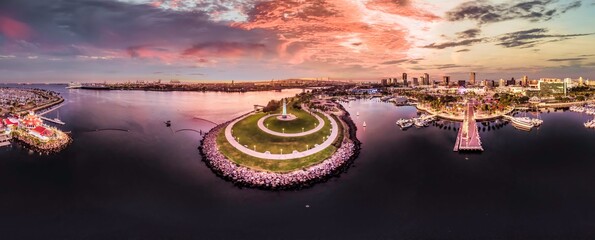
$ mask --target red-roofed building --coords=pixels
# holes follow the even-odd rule
[[[21,121],[21,122],[25,127],[30,128],[32,129],[42,125],[43,123],[43,121],[37,116],[32,112],[29,113],[29,114],[24,117]]]
[[[30,130],[29,133],[34,136],[38,138],[43,141],[48,141],[50,136],[51,137],[54,134],[52,130],[46,128],[41,126],[39,126]]]
[[[18,125],[18,120],[14,119],[6,118],[8,119],[4,119],[1,121],[5,124],[4,125],[8,127],[13,126],[18,126],[19,124]]]

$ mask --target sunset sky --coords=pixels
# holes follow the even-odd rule
[[[435,81],[444,75],[465,79],[470,71],[476,71],[479,79],[517,78],[526,74],[531,78],[550,77],[595,78],[595,0],[482,0],[478,1],[440,0],[288,0],[272,1],[250,0],[43,0],[1,0],[0,5],[0,82],[37,82],[169,80],[259,80],[326,77],[346,79],[397,77],[404,71],[416,77],[427,71]]]

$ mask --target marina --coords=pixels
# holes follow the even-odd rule
[[[453,151],[483,151],[483,147],[481,145],[481,141],[475,119],[474,107],[472,103],[467,103],[467,107],[465,113],[465,118],[459,130]]]

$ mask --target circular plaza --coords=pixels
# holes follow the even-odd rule
[[[282,108],[268,113],[260,112],[252,112],[220,125],[211,130],[204,138],[201,150],[207,162],[217,173],[238,183],[264,188],[284,188],[315,181],[334,172],[354,155],[357,148],[349,133],[349,124],[345,123],[345,118],[350,119],[347,114],[340,116],[310,108],[305,103],[292,99],[288,105],[284,99]]]

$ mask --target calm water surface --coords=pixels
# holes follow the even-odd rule
[[[457,131],[432,127],[402,131],[394,123],[399,118],[416,116],[416,110],[411,107],[399,107],[374,101],[356,101],[347,107],[359,127],[366,121],[368,127],[358,129],[358,137],[363,142],[361,155],[349,170],[339,177],[305,190],[277,192],[238,188],[214,175],[203,163],[197,149],[200,139],[199,133],[185,129],[206,131],[214,126],[210,121],[219,123],[251,110],[254,104],[265,104],[269,100],[293,95],[301,91],[246,93],[210,93],[64,90],[62,86],[41,86],[62,92],[68,102],[59,112],[60,118],[67,123],[62,129],[72,132],[74,143],[58,155],[40,156],[14,145],[10,148],[0,148],[0,228],[2,239],[366,239],[519,239],[535,238],[592,239],[595,235],[595,146],[595,131],[585,129],[582,125],[590,117],[576,113],[556,112],[541,115],[545,125],[530,132],[519,131],[509,125],[480,133],[485,151],[480,154],[459,154],[452,151]],[[163,124],[168,119],[173,123],[170,129]]]

